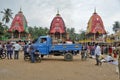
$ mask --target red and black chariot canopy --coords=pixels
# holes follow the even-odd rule
[[[19,14],[16,14],[12,22],[10,29],[9,28],[8,32],[12,32],[16,31],[21,32],[28,32],[28,29],[27,22],[24,15],[23,14],[21,10],[17,13]]]
[[[54,18],[51,23],[50,29],[49,33],[52,34],[57,33],[55,32],[61,33],[59,34],[65,33],[65,25],[63,20],[59,13],[54,17]]]

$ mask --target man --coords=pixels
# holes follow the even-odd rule
[[[19,51],[21,48],[21,47],[18,43],[18,41],[16,41],[16,42],[13,46],[15,52],[14,53],[14,59],[19,59]]]
[[[101,54],[101,49],[99,45],[98,44],[97,42],[95,45],[95,48],[96,46],[95,51],[96,61],[96,65],[99,65],[101,63],[99,59],[99,57]]]
[[[29,47],[27,43],[25,41],[25,44],[23,48],[24,54],[24,56],[29,54],[28,51],[28,47]]]
[[[13,49],[12,44],[9,42],[8,41],[6,46],[7,52],[7,57],[8,59],[12,59]]]
[[[43,38],[43,43],[46,43],[46,38]]]
[[[31,63],[34,63],[35,61],[35,57],[34,53],[35,51],[34,42],[34,40],[30,46],[30,50],[29,51],[31,59]]]

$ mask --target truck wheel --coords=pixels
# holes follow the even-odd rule
[[[72,61],[73,60],[73,56],[72,53],[66,53],[64,56],[64,60],[67,61]]]

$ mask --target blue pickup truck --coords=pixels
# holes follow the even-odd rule
[[[42,57],[46,55],[48,55],[61,56],[61,55],[64,56],[64,60],[68,61],[72,61],[73,59],[73,55],[74,55],[78,54],[82,47],[82,45],[80,44],[68,44],[64,43],[56,44],[52,44],[53,41],[52,40],[50,36],[41,36],[35,41],[34,45],[36,50],[38,50],[40,52],[41,56]]]

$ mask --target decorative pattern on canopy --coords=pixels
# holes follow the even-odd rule
[[[28,34],[28,29],[27,22],[24,15],[23,15],[22,11],[19,11],[18,14],[16,14],[12,22],[10,29],[7,31],[12,32],[16,31],[21,32],[27,32]]]
[[[65,25],[63,20],[59,13],[54,17],[54,18],[51,23],[50,30],[50,34],[53,34],[57,32],[61,34],[64,33],[65,33]]]
[[[90,19],[88,23],[87,30],[87,34],[92,33],[106,34],[106,32],[104,28],[103,22],[100,16],[95,12],[94,12]]]

